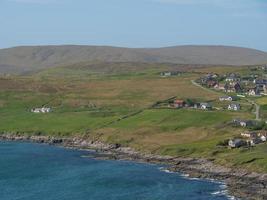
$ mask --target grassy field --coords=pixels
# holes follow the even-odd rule
[[[62,136],[85,135],[90,138],[95,138],[110,143],[117,143],[135,148],[142,151],[166,155],[178,156],[201,157],[208,158],[225,165],[238,166],[260,171],[267,171],[266,144],[258,145],[255,149],[243,150],[232,150],[216,146],[221,141],[238,135],[245,129],[233,128],[229,123],[233,118],[252,119],[256,117],[251,113],[252,109],[250,105],[241,100],[242,110],[238,112],[232,112],[224,109],[209,111],[205,111],[183,108],[185,109],[152,109],[151,105],[157,102],[162,101],[174,96],[183,99],[191,98],[200,101],[208,101],[219,107],[227,106],[217,100],[222,94],[202,89],[192,84],[191,80],[195,80],[199,75],[196,71],[203,73],[214,71],[222,74],[227,70],[236,71],[245,69],[220,67],[214,68],[199,68],[192,73],[192,68],[180,76],[164,78],[159,76],[160,70],[168,69],[161,66],[155,70],[147,69],[138,70],[133,72],[116,72],[109,73],[105,72],[97,73],[81,68],[73,73],[74,69],[56,68],[30,75],[24,76],[4,77],[0,78],[0,132],[53,135]],[[53,112],[46,114],[35,114],[30,112],[30,108],[39,107],[43,105],[52,107]],[[267,100],[263,98],[257,100],[262,106],[267,105]],[[137,112],[139,113],[132,116],[130,115]],[[125,117],[124,120],[117,120]]]

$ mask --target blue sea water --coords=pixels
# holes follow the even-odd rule
[[[191,180],[175,173],[167,173],[161,170],[159,165],[142,164],[133,162],[123,161],[95,160],[97,159],[82,157],[89,152],[85,152],[66,149],[58,147],[46,145],[28,143],[8,142],[0,142],[0,200],[210,200],[225,200],[230,198],[220,192],[224,188],[222,184],[214,182],[202,180]]]

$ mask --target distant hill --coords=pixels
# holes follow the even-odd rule
[[[84,46],[66,45],[64,46],[33,46],[17,47],[6,49],[0,49],[0,73],[20,73],[30,71],[34,71],[59,66],[70,65],[83,62],[103,62],[107,63],[118,62],[147,63],[162,63],[185,64],[212,65],[244,65],[267,64],[267,53],[253,49],[225,46],[179,46],[160,48],[125,48],[101,46]]]

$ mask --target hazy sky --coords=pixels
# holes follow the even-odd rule
[[[110,45],[132,47],[153,47],[194,44],[200,44],[233,45],[254,48],[267,51],[267,0],[0,0],[0,48],[22,45],[67,44]]]

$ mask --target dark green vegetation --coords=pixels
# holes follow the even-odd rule
[[[175,96],[180,99],[195,99],[201,102],[211,102],[217,106],[222,106],[218,99],[222,94],[200,88],[192,84],[191,80],[195,80],[202,73],[213,71],[219,73],[227,71],[241,71],[245,68],[220,67],[214,68],[202,68],[192,69],[177,65],[174,69],[183,71],[182,75],[163,78],[159,76],[159,71],[171,69],[169,64],[152,64],[148,67],[144,64],[132,71],[122,70],[93,70],[82,63],[81,65],[54,68],[22,76],[7,76],[0,78],[0,131],[4,132],[59,136],[83,136],[109,143],[118,143],[125,146],[129,146],[141,151],[165,155],[208,158],[225,165],[243,167],[259,171],[267,171],[267,144],[261,144],[251,149],[242,149],[230,150],[217,144],[229,138],[240,135],[244,129],[232,127],[229,122],[236,118],[254,119],[255,115],[251,114],[252,108],[244,101],[240,101],[245,108],[238,112],[227,111],[223,109],[219,110],[205,111],[186,108],[179,109],[161,108],[151,108],[156,102],[165,100]],[[53,108],[53,112],[45,114],[35,114],[30,112],[30,108],[39,107],[43,105]],[[113,69],[123,68],[123,64],[112,63]],[[263,106],[267,104],[263,98],[258,100]],[[96,69],[102,64],[98,63]]]

